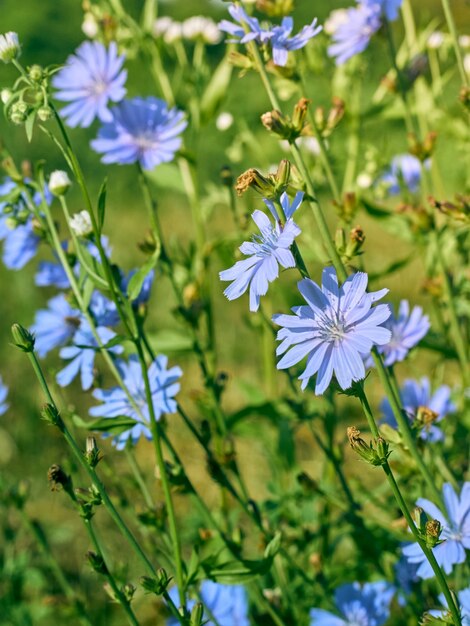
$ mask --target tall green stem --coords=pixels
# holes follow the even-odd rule
[[[451,36],[459,70],[461,80],[463,85],[469,86],[469,79],[464,66],[463,58],[459,43],[458,35],[449,0],[441,0],[443,9],[449,30]]]

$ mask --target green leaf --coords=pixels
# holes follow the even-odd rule
[[[33,110],[28,116],[25,123],[25,129],[28,142],[31,142],[33,136],[34,124],[36,116],[36,110]]]
[[[118,416],[111,418],[100,418],[93,420],[86,421],[76,414],[72,415],[72,420],[75,426],[79,428],[89,430],[101,432],[111,432],[118,433],[123,432],[135,426],[138,422],[126,416]]]
[[[155,252],[131,278],[128,284],[127,291],[127,295],[130,300],[134,300],[139,296],[144,282],[149,273],[154,269],[158,261],[160,254],[160,247]]]
[[[201,118],[204,124],[213,118],[218,108],[226,96],[231,78],[233,67],[228,61],[228,57],[224,57],[216,69],[202,96],[201,103]]]
[[[149,335],[149,339],[153,346],[154,344],[159,352],[185,352],[193,350],[193,340],[186,330],[174,329],[163,329]]]
[[[268,573],[272,566],[272,557],[264,559],[256,560],[232,560],[212,566],[208,563],[202,562],[201,565],[205,572],[207,578],[223,584],[237,584],[246,583],[260,576]]]
[[[369,201],[364,198],[363,197],[361,201],[367,213],[373,217],[380,219],[386,219],[394,216],[392,213],[384,208],[377,205]]]
[[[107,178],[105,178],[99,192],[98,203],[98,222],[99,232],[101,233],[104,222],[105,216],[106,197],[107,191]]]
[[[268,544],[265,549],[264,556],[266,559],[270,559],[274,558],[279,551],[281,546],[282,536],[280,532],[277,532],[272,540]]]

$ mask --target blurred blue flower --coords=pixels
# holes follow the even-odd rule
[[[335,58],[336,64],[340,65],[344,63],[352,57],[364,51],[367,47],[371,38],[379,29],[381,25],[381,8],[380,4],[374,3],[370,5],[362,4],[347,10],[347,19],[339,25],[332,36],[334,43],[328,49],[328,55]]]
[[[267,293],[269,283],[275,280],[279,274],[279,265],[286,269],[295,267],[295,260],[290,248],[295,238],[301,231],[292,219],[293,212],[302,204],[303,192],[298,192],[291,206],[287,194],[283,194],[281,201],[286,220],[283,226],[272,201],[264,200],[275,219],[274,226],[268,217],[260,210],[254,210],[252,218],[260,230],[261,235],[254,235],[252,242],[244,242],[239,249],[243,253],[249,257],[237,262],[230,268],[219,273],[220,279],[224,281],[233,281],[231,285],[224,291],[224,295],[230,300],[238,298],[250,288],[250,311],[258,311],[261,297]]]
[[[408,154],[402,154],[394,157],[391,162],[390,167],[386,173],[380,178],[380,182],[386,185],[389,195],[399,195],[404,187],[413,193],[418,192],[422,174],[422,164],[415,156]],[[427,167],[426,162],[423,166]]]
[[[32,218],[29,218],[24,224],[20,224],[13,228],[7,235],[4,242],[3,257],[3,262],[8,269],[17,270],[22,269],[37,253],[41,239],[35,232]]]
[[[306,45],[310,39],[314,37],[322,31],[322,26],[317,26],[317,19],[315,18],[310,25],[305,25],[298,34],[292,37],[290,35],[293,29],[293,17],[284,17],[280,26],[275,26],[272,30],[272,35],[271,42],[273,53],[273,60],[275,65],[282,66],[287,65],[288,51],[300,49]]]
[[[392,21],[396,20],[399,14],[399,10],[404,0],[360,0],[361,3],[368,6],[375,5],[379,4],[387,20]]]
[[[0,375],[0,415],[2,415],[8,410],[9,406],[8,402],[6,402],[8,394],[8,387],[3,383],[3,379]]]
[[[462,626],[470,626],[470,587],[469,587],[457,593],[458,604],[460,608],[461,615],[462,621]],[[431,610],[427,612],[432,616],[443,619],[448,613],[448,608],[441,610]],[[439,599],[442,605],[447,606],[447,603],[443,594],[439,594]]]
[[[100,326],[108,326],[112,327],[117,325],[120,321],[120,317],[115,303],[95,289],[90,300],[89,308],[97,325]]]
[[[151,438],[149,409],[146,397],[144,380],[140,364],[136,355],[131,355],[127,364],[124,360],[116,362],[126,387],[133,400],[133,404],[124,390],[120,387],[114,387],[108,390],[97,389],[93,391],[93,396],[104,404],[90,408],[90,416],[111,418],[121,416],[127,416],[139,422],[130,429],[114,437],[113,443],[119,451],[123,449],[129,439],[135,444],[143,434],[149,441]],[[182,370],[178,366],[167,369],[168,359],[165,355],[159,355],[149,367],[148,372],[154,411],[157,420],[165,413],[174,413],[177,409],[177,404],[174,398],[181,386],[178,381],[182,374]]]
[[[283,328],[278,332],[277,339],[282,342],[277,349],[277,355],[285,353],[277,365],[278,369],[288,368],[298,363],[308,355],[306,368],[299,378],[302,382],[302,390],[306,387],[310,378],[317,373],[315,393],[319,395],[324,393],[331,381],[333,373],[342,389],[348,389],[353,382],[361,380],[365,377],[364,356],[369,354],[373,345],[382,345],[390,340],[391,332],[381,325],[390,315],[390,308],[383,304],[372,308],[373,303],[383,297],[389,290],[385,289],[378,292],[366,293],[368,278],[367,274],[359,272],[348,277],[340,288],[335,269],[329,266],[323,270],[321,289],[315,282],[307,278],[300,281],[297,287],[308,304],[291,308],[295,315],[275,315],[272,320]]]
[[[436,422],[440,422],[447,414],[455,412],[456,408],[450,398],[451,394],[451,390],[447,385],[440,386],[432,395],[430,382],[427,377],[423,377],[420,382],[410,379],[406,379],[400,391],[400,397],[402,402],[402,406],[411,422],[416,420],[419,407],[427,408],[437,414]],[[444,440],[444,435],[440,428],[433,423],[424,426],[420,431],[420,437],[431,442],[440,441]],[[384,422],[397,429],[397,424],[389,401],[385,397],[380,406],[381,410],[384,415]]]
[[[35,285],[42,287],[47,287],[52,286],[61,289],[67,289],[70,287],[70,283],[65,271],[60,263],[49,261],[41,261],[38,266],[38,270],[35,275]]]
[[[108,164],[115,163],[123,165],[139,162],[144,170],[150,170],[161,163],[171,161],[182,144],[181,134],[187,125],[183,112],[175,108],[169,110],[166,101],[152,97],[146,97],[123,101],[111,110],[112,120],[102,126],[96,139],[90,143],[96,152],[103,154],[102,162]]]
[[[336,615],[323,609],[311,609],[310,614],[311,619],[310,626],[382,626],[390,616],[390,604],[396,590],[390,583],[383,581],[365,583],[362,587],[359,583],[345,584],[338,588],[335,593],[335,602],[340,615]]]
[[[73,345],[62,348],[59,353],[60,357],[71,362],[57,374],[56,379],[58,384],[63,387],[69,385],[80,372],[81,382],[83,390],[87,390],[92,386],[94,378],[94,363],[96,354],[98,350],[98,344],[87,321],[82,319],[80,326],[74,335],[72,341]],[[103,326],[98,326],[96,329],[102,344],[106,345],[110,341],[117,335],[114,332]],[[109,348],[110,353],[119,354],[123,352],[123,347],[119,345]]]
[[[248,617],[248,604],[247,595],[244,587],[240,585],[225,585],[207,580],[202,582],[200,590],[201,601],[210,612],[217,622],[217,626],[249,626],[250,624]],[[169,592],[171,598],[178,607],[179,602],[177,588],[173,587]],[[167,626],[178,626],[179,622],[175,618],[171,617],[167,621]],[[207,616],[205,616],[208,621],[205,621],[206,626],[215,626],[215,623]],[[187,610],[191,610],[195,603],[192,599],[187,602]]]
[[[390,366],[397,362],[403,361],[411,349],[418,344],[421,339],[426,335],[430,327],[429,317],[423,314],[423,309],[419,306],[414,306],[410,314],[410,306],[408,300],[401,300],[399,307],[397,317],[392,310],[392,315],[383,325],[391,331],[391,338],[389,342],[379,348],[379,352],[384,356],[384,362],[386,366]]]
[[[145,304],[150,300],[151,291],[155,275],[155,271],[153,270],[147,274],[142,284],[141,290],[139,294],[132,302],[133,307],[138,308],[141,304]],[[129,282],[138,270],[136,269],[130,271],[127,275],[123,276],[121,283],[121,288],[124,294],[125,292],[126,294]]]
[[[237,24],[235,24],[227,20],[222,20],[218,25],[220,30],[240,39],[240,43],[246,43],[250,41],[256,41],[261,44],[265,43],[272,37],[273,33],[271,30],[263,29],[260,24],[257,18],[248,16],[243,8],[232,4],[227,8],[230,14]],[[248,32],[246,32],[243,26],[246,26]],[[229,40],[230,43],[238,40]]]
[[[398,587],[401,592],[398,599],[400,605],[406,605],[406,600],[403,596],[409,595],[413,589],[412,585],[418,581],[418,577],[416,576],[417,566],[408,562],[404,556],[402,555],[396,564],[395,569],[395,579]]]
[[[86,41],[81,44],[74,54],[68,57],[65,67],[56,74],[51,82],[58,91],[54,94],[56,99],[70,103],[61,110],[62,115],[70,127],[88,127],[97,118],[104,122],[112,121],[112,115],[108,107],[109,101],[118,102],[124,98],[126,91],[124,87],[127,77],[127,73],[122,67],[125,59],[124,55],[118,55],[117,43],[111,42],[108,49],[101,42],[90,42]]]
[[[39,356],[43,357],[51,350],[66,343],[74,335],[80,324],[80,312],[71,306],[64,295],[60,294],[52,298],[48,303],[48,308],[37,311],[34,323],[31,328],[31,332],[36,336],[35,349]]]
[[[447,483],[443,484],[443,497],[445,508],[445,514],[432,502],[423,498],[418,499],[416,505],[424,510],[431,518],[439,521],[442,526],[442,531],[440,538],[445,540],[432,549],[437,562],[448,576],[452,571],[453,565],[465,562],[466,558],[465,550],[470,550],[470,482],[465,482],[459,498],[451,484]],[[413,543],[403,548],[403,553],[410,563],[418,564],[417,574],[418,578],[427,579],[433,577],[434,573],[418,543]]]

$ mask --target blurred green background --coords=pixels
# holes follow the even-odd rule
[[[24,356],[9,344],[11,323],[31,324],[36,310],[55,292],[34,287],[35,260],[20,272],[9,272],[0,266],[2,297],[0,304],[0,372],[10,389],[10,410],[0,420],[0,470],[7,480],[27,479],[32,487],[28,509],[40,518],[50,530],[55,550],[68,549],[64,564],[70,576],[81,576],[80,584],[93,585],[83,574],[86,567],[82,556],[88,545],[75,518],[59,496],[48,491],[46,480],[47,468],[53,463],[69,463],[60,435],[39,420],[38,409],[43,399]],[[264,130],[258,119],[270,106],[255,74],[238,79],[236,70],[220,111],[232,112],[235,122],[226,132],[218,131],[213,120],[201,129],[199,138],[188,130],[187,141],[196,158],[203,205],[211,213],[207,231],[210,239],[234,235],[226,190],[220,184],[219,172],[222,165],[231,164],[235,177],[249,167],[268,169],[285,155],[277,140]],[[217,280],[217,272],[229,266],[214,253],[212,271],[219,367],[230,375],[226,401],[229,411],[241,407],[249,394],[262,401],[266,394],[283,389],[263,367],[259,323],[248,313],[247,298],[229,304],[222,295],[223,285]],[[87,145],[96,134],[96,124],[90,129],[69,132],[80,158],[92,195],[96,197],[104,176],[108,176],[108,199],[105,232],[111,240],[114,261],[127,270],[145,261],[136,244],[144,238],[149,225],[133,167],[104,167]],[[84,38],[81,28],[82,10],[78,0],[0,0],[1,31],[18,31],[23,48],[22,63],[61,64]],[[193,237],[190,213],[175,167],[158,168],[153,175],[164,231],[170,241],[185,246]],[[266,496],[273,471],[266,450],[276,445],[276,430],[263,425],[261,437],[253,439],[259,427],[253,419],[240,429],[239,454],[248,484],[256,497]],[[399,231],[383,227],[361,212],[356,220],[366,231],[365,264],[376,271],[414,251],[412,243],[401,240]],[[365,124],[359,149],[359,172],[363,165],[366,151],[374,148],[381,168],[397,153],[406,152],[406,136],[402,119],[372,119]],[[57,148],[37,129],[31,144],[27,143],[23,129],[9,124],[0,117],[0,137],[17,162],[45,159],[47,172],[65,167]],[[436,155],[447,198],[465,189],[465,160],[446,119],[433,117],[440,133]],[[149,327],[164,347],[164,332],[181,328],[172,311],[174,304],[167,281],[157,279],[150,306]],[[386,278],[393,303],[407,296],[414,303],[429,305],[420,288],[424,277],[421,260],[416,257],[410,266]],[[362,102],[367,107],[389,65],[386,42],[378,38],[371,46],[360,69],[364,78]],[[179,20],[202,13],[218,20],[226,16],[224,3],[199,0],[178,0],[160,4],[160,13]],[[40,614],[45,605],[41,590],[48,589],[47,573],[33,560],[36,549],[27,534],[19,532],[19,545],[32,551],[30,584],[21,597],[30,597]],[[190,412],[198,413],[195,401],[202,385],[192,356],[174,353],[170,357],[181,364],[185,373],[182,397]],[[313,106],[330,106],[332,63],[320,65],[308,81],[307,92]],[[332,9],[348,5],[340,0],[297,0],[294,16],[299,26],[317,16],[322,23]],[[416,0],[412,2],[418,28],[433,22],[436,29],[445,28],[439,0]],[[129,95],[157,94],[140,59],[129,60]],[[293,274],[285,273],[272,296],[273,313],[297,303]],[[437,357],[430,353],[421,353],[399,369],[400,375],[436,372]],[[458,80],[450,78],[438,103],[452,118],[463,116],[457,98]],[[176,442],[197,482],[205,486],[206,476],[201,470],[202,460],[191,444],[184,440]],[[82,396],[77,383],[65,391],[55,389],[64,406],[78,409],[84,417],[91,398]],[[298,432],[300,465],[315,475],[317,468],[313,444],[307,433]],[[331,139],[331,149],[337,173],[342,176],[347,153],[346,132]],[[315,235],[310,215],[299,216],[307,245],[306,258],[317,267]],[[460,34],[470,33],[470,4],[465,0],[452,2]],[[324,180],[312,158],[322,201],[334,228],[336,214]],[[176,82],[178,103],[183,107],[193,86],[190,80]],[[139,443],[139,456],[150,477],[154,471],[146,442]],[[224,56],[224,43],[208,48],[208,62],[213,67]],[[121,462],[106,444],[107,458],[103,466],[109,477]],[[243,213],[260,206],[259,198],[248,195],[239,201]],[[16,75],[11,67],[1,66],[0,87],[8,86]],[[84,209],[77,189],[72,189],[69,198],[72,212]],[[123,0],[124,6],[137,17],[143,2]],[[53,357],[44,362],[51,381],[57,369],[58,360]],[[451,51],[442,61],[446,72],[453,72],[453,56]],[[436,373],[450,383],[454,372],[439,369]],[[95,624],[111,624],[107,617],[100,616]],[[397,41],[402,39],[401,25],[396,25]],[[123,495],[123,503],[138,509],[141,503],[126,502]],[[38,618],[34,624],[51,624],[45,619]],[[128,481],[121,466],[123,488]],[[233,238],[233,250],[241,243]],[[12,591],[3,579],[4,590]],[[350,119],[343,122],[347,132]],[[110,531],[110,541],[117,541]],[[352,464],[352,472],[360,471]]]

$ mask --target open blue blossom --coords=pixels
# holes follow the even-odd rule
[[[337,615],[322,609],[311,609],[310,614],[311,619],[310,626],[382,626],[390,616],[390,605],[396,589],[389,583],[382,580],[377,582],[365,583],[362,587],[359,583],[345,584],[338,588],[335,593],[335,602],[341,615]]]
[[[340,65],[344,63],[352,57],[364,51],[367,47],[371,38],[379,29],[381,25],[381,8],[380,4],[374,3],[370,5],[360,4],[347,10],[347,18],[338,27],[333,34],[333,39],[334,43],[328,48],[328,55],[335,58],[336,64]]]
[[[102,162],[108,164],[115,163],[123,165],[139,162],[144,170],[150,170],[161,163],[171,161],[180,147],[182,142],[181,134],[187,125],[183,112],[175,108],[169,109],[166,101],[152,97],[125,100],[112,109],[112,120],[102,126],[98,133],[98,137],[90,143],[96,152],[103,154]]]
[[[387,20],[393,21],[397,19],[399,14],[399,10],[404,0],[360,0],[362,4],[369,6],[374,5],[380,5],[381,9]]]
[[[138,422],[132,428],[116,436],[113,441],[117,449],[122,450],[130,438],[135,445],[142,434],[150,441],[151,437],[149,408],[146,397],[144,381],[140,364],[137,356],[132,355],[127,363],[119,360],[116,364],[122,376],[124,383],[134,402],[130,402],[128,396],[121,387],[114,387],[108,390],[94,389],[93,396],[104,404],[90,408],[90,416],[111,418],[121,416],[127,416]],[[157,420],[165,413],[174,413],[177,409],[177,404],[174,398],[181,386],[178,381],[182,374],[181,370],[178,366],[167,369],[168,358],[160,354],[150,366],[148,371],[154,412]]]
[[[462,626],[470,626],[470,586],[469,588],[464,589],[456,594],[461,614],[462,622]],[[442,610],[432,610],[427,612],[432,616],[443,619],[448,613],[447,608]],[[439,599],[442,605],[447,606],[447,603],[443,594],[439,594]]]
[[[224,295],[230,300],[238,298],[250,288],[250,311],[258,311],[260,302],[260,297],[266,294],[270,283],[279,276],[279,264],[285,269],[295,267],[295,260],[290,248],[295,238],[301,231],[292,219],[292,215],[302,202],[303,192],[298,192],[291,206],[287,194],[283,194],[281,201],[286,220],[283,226],[272,201],[264,200],[276,220],[274,226],[270,220],[261,210],[253,211],[252,218],[260,230],[261,235],[254,235],[252,242],[244,242],[238,249],[249,257],[237,262],[229,269],[219,272],[220,280],[234,282],[224,291]]]
[[[64,345],[74,335],[80,324],[80,312],[72,307],[67,300],[64,295],[60,294],[48,301],[48,308],[37,311],[34,323],[31,328],[31,332],[35,335],[35,348],[38,354],[41,358],[54,348]]]
[[[287,64],[288,52],[299,49],[305,46],[307,42],[321,32],[323,26],[317,26],[317,19],[315,18],[310,25],[305,25],[297,35],[290,37],[293,27],[293,21],[292,17],[284,17],[280,26],[275,26],[272,30],[272,35],[271,42],[273,53],[273,60],[275,65],[284,66]]]
[[[232,4],[227,8],[230,14],[237,24],[235,24],[227,20],[222,20],[218,25],[219,29],[239,39],[241,43],[246,43],[250,41],[255,41],[261,44],[266,43],[273,35],[273,31],[262,28],[257,18],[248,16],[243,8]],[[229,40],[230,43],[238,40],[236,40]],[[246,26],[248,32],[246,32],[244,26]]]
[[[9,404],[6,402],[8,394],[8,387],[4,384],[1,375],[0,377],[0,415],[2,415],[8,410]]]
[[[380,178],[380,182],[386,186],[387,190],[390,195],[397,195],[401,193],[404,187],[414,194],[419,190],[422,173],[422,165],[418,158],[409,154],[402,154],[394,157],[391,162],[390,167],[386,173]]]
[[[275,315],[272,320],[278,325],[283,327],[278,333],[277,338],[281,343],[276,350],[278,355],[286,353],[277,364],[278,369],[288,368],[298,363],[308,355],[306,368],[299,378],[302,382],[302,390],[306,387],[310,378],[317,373],[315,393],[319,395],[324,393],[331,381],[333,373],[342,389],[348,389],[354,381],[362,380],[365,376],[364,357],[369,354],[373,345],[383,345],[390,340],[391,332],[381,325],[391,315],[388,305],[379,305],[372,308],[372,304],[388,293],[387,289],[370,293],[366,292],[368,280],[367,274],[359,272],[348,277],[343,285],[339,287],[335,268],[329,267],[323,270],[321,289],[313,280],[303,279],[298,284],[298,289],[308,304],[292,308],[295,315]]]
[[[391,338],[388,343],[379,348],[379,352],[384,356],[384,362],[386,366],[390,366],[397,362],[403,361],[411,349],[418,344],[421,339],[426,335],[430,327],[429,317],[424,314],[421,306],[414,306],[410,314],[410,306],[408,300],[402,300],[399,305],[398,316],[395,316],[393,310],[391,316],[383,325],[391,331]]]
[[[59,353],[61,358],[71,361],[63,370],[61,370],[57,375],[56,379],[58,384],[63,387],[69,385],[76,376],[80,373],[82,388],[87,391],[92,385],[94,378],[94,365],[95,359],[98,349],[98,344],[87,321],[82,319],[80,326],[72,338],[73,345],[62,348]],[[105,345],[117,335],[108,328],[99,325],[96,330],[99,336],[101,343]],[[119,354],[123,352],[123,347],[118,345],[108,349],[114,354]]]
[[[109,122],[113,119],[108,107],[109,101],[118,102],[124,98],[126,91],[124,87],[127,77],[127,73],[122,67],[125,59],[124,55],[119,55],[116,43],[112,41],[107,49],[101,42],[90,42],[86,41],[81,44],[74,54],[68,57],[65,67],[54,76],[52,84],[58,90],[55,94],[56,99],[70,103],[61,112],[70,127],[88,127],[97,118],[104,122]]]
[[[443,440],[444,435],[440,428],[435,426],[435,422],[439,422],[449,413],[455,412],[456,408],[451,399],[451,390],[447,385],[440,386],[432,395],[430,382],[427,377],[423,377],[420,382],[409,379],[405,381],[400,391],[400,396],[403,407],[410,421],[413,422],[417,419],[418,409],[423,408],[429,409],[438,416],[432,423],[424,425],[420,432],[420,438],[433,442]],[[385,397],[380,406],[381,410],[384,415],[384,422],[397,429],[397,424],[389,401]]]
[[[201,601],[210,612],[216,621],[218,626],[249,626],[250,624],[248,617],[248,604],[247,595],[244,587],[240,585],[225,585],[207,580],[202,582],[200,590]],[[177,587],[173,587],[169,592],[171,598],[178,607],[179,602]],[[167,626],[178,626],[179,622],[174,617],[170,617],[167,621]],[[203,620],[206,626],[215,626],[215,623],[207,616],[205,616],[208,621]],[[190,599],[187,603],[187,609],[190,611],[196,602]]]
[[[422,508],[430,517],[439,521],[442,526],[442,532],[440,536],[444,541],[432,549],[438,563],[448,576],[451,572],[454,565],[465,562],[466,558],[465,550],[470,550],[470,482],[465,482],[459,498],[451,484],[445,483],[443,487],[443,497],[445,508],[445,515],[434,503],[421,497],[417,502],[417,506]],[[434,573],[418,543],[413,543],[403,548],[403,553],[410,563],[418,564],[417,576],[422,579],[427,579],[433,577]]]

